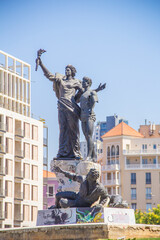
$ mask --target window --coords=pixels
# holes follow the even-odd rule
[[[32,139],[37,141],[38,139],[38,127],[33,125],[32,128]]]
[[[24,194],[24,200],[30,200],[30,186],[28,184],[24,184],[23,190]]]
[[[38,160],[38,146],[32,145],[32,159],[34,160]]]
[[[38,181],[38,167],[33,165],[32,168],[32,180]]]
[[[137,208],[137,204],[135,203],[131,203],[131,208],[134,209],[134,212]]]
[[[126,164],[129,165],[130,163],[130,159],[126,159]]]
[[[107,150],[107,156],[110,157],[110,147],[108,147]]]
[[[6,152],[10,154],[13,154],[13,140],[9,138],[6,138]]]
[[[152,199],[151,188],[146,188],[146,199]]]
[[[136,184],[136,173],[131,173],[131,184]]]
[[[156,158],[153,159],[153,164],[156,164]]]
[[[38,186],[34,186],[33,184],[32,189],[32,200],[34,201],[38,201]]]
[[[49,197],[53,197],[54,195],[54,186],[49,186],[48,189],[48,195]]]
[[[24,143],[24,154],[25,158],[30,159],[30,144],[26,143]]]
[[[29,179],[30,179],[30,165],[26,163],[24,163],[24,178]]]
[[[147,144],[142,144],[142,148],[143,152],[147,152]]]
[[[111,150],[111,156],[115,156],[115,146],[112,145]]]
[[[156,144],[153,144],[153,149],[156,149],[157,148]]]
[[[134,200],[137,198],[136,193],[136,188],[131,188],[131,199]]]
[[[11,133],[13,133],[13,119],[9,117],[6,117],[6,123],[7,131]]]
[[[24,123],[24,135],[26,138],[30,138],[30,124],[28,123]]]
[[[146,173],[146,184],[151,184],[151,173]]]
[[[119,146],[117,144],[116,149],[116,155],[119,155]]]
[[[23,220],[26,221],[30,221],[29,214],[29,205],[23,205]]]
[[[148,162],[148,160],[146,159],[142,159],[142,164],[147,164]]]
[[[149,209],[152,209],[152,204],[151,203],[147,203],[146,206],[146,211],[149,212]]]
[[[6,159],[6,174],[9,175],[13,175],[13,164],[12,160]]]
[[[39,209],[35,206],[32,206],[31,209],[31,221],[36,221],[37,219],[37,209]]]

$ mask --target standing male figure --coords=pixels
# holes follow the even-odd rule
[[[80,98],[79,101],[80,101],[81,113],[81,120],[82,130],[87,142],[87,145],[88,151],[86,160],[91,161],[91,159],[94,163],[95,159],[95,151],[93,139],[92,140],[94,128],[94,123],[96,119],[96,116],[93,110],[96,102],[98,102],[98,99],[97,92],[104,89],[106,85],[106,84],[101,85],[100,83],[99,87],[95,90],[91,90],[90,88],[92,84],[92,80],[91,79],[87,77],[83,77],[82,87],[84,88],[83,93]]]

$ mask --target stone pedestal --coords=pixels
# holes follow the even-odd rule
[[[94,168],[98,170],[101,176],[101,166],[100,164],[88,161],[78,160],[65,160],[57,159],[51,161],[51,168],[52,170],[54,165],[59,166],[62,170],[74,173],[78,175],[81,175],[85,177],[91,168]],[[57,178],[59,183],[59,186],[58,191],[71,191],[78,192],[79,190],[80,185],[79,183],[67,178],[62,174],[60,173],[56,173]]]
[[[135,224],[135,221],[134,210],[132,209],[108,208],[103,207],[100,211],[98,209],[94,208],[68,208],[64,209],[62,208],[58,209],[42,210],[38,211],[37,224],[37,226],[48,225],[65,224],[86,223],[95,223],[118,224]]]

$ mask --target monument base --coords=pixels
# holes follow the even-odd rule
[[[77,159],[70,160],[66,159],[66,160],[59,159],[55,159],[51,161],[51,168],[52,170],[54,165],[59,166],[62,170],[71,172],[85,177],[88,173],[91,168],[94,168],[98,170],[101,176],[101,166],[100,164],[88,161],[80,160],[75,160]],[[56,173],[56,176],[59,183],[59,186],[58,191],[71,191],[78,192],[79,190],[80,185],[79,183],[67,178],[61,173]]]
[[[68,208],[64,209],[62,208],[58,209],[42,210],[38,211],[37,224],[37,226],[48,225],[65,224],[86,223],[96,223],[117,224],[135,224],[135,219],[134,210],[132,209],[109,208],[107,208],[103,207],[100,211],[98,209],[94,208]]]

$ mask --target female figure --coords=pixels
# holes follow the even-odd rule
[[[54,75],[48,71],[46,67],[43,64],[40,57],[41,53],[36,60],[37,65],[40,65],[41,69],[43,70],[44,74],[49,80],[53,82],[53,89],[55,92],[58,99],[58,117],[60,134],[59,135],[59,150],[57,155],[57,159],[61,159],[65,158],[70,159],[80,159],[81,157],[79,139],[79,127],[80,109],[75,100],[75,95],[78,89],[80,92],[82,88],[80,80],[74,78],[76,73],[76,69],[71,65],[67,65],[65,69],[65,76],[57,73]]]

